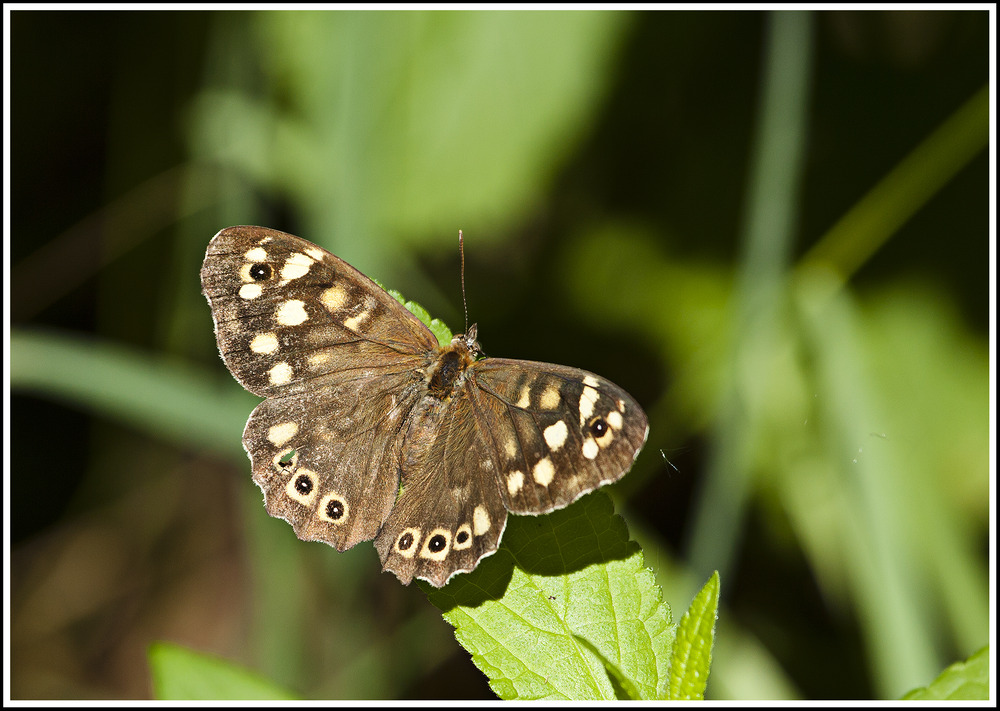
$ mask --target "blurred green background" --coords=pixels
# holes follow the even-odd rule
[[[239,436],[256,399],[241,390],[217,355],[209,309],[199,290],[199,269],[209,238],[224,225],[262,224],[311,239],[462,329],[457,231],[464,230],[469,310],[487,354],[558,362],[597,371],[631,391],[650,413],[651,434],[634,470],[610,491],[678,616],[714,569],[721,570],[722,606],[708,698],[896,698],[988,642],[989,352],[988,12],[909,12],[16,12],[11,13],[10,416],[11,692],[13,699],[148,698],[147,645],[164,639],[236,660],[309,698],[493,698],[485,680],[420,590],[383,573],[370,543],[344,553],[296,539],[287,523],[266,517]]]

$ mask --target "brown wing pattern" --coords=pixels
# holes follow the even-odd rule
[[[589,372],[557,365],[536,362],[491,358],[476,362],[472,369],[477,388],[478,416],[484,435],[490,439],[497,464],[495,472],[504,503],[511,512],[522,514],[542,514],[567,505],[587,492],[621,478],[631,467],[648,434],[648,423],[644,411],[627,392],[608,380]]]
[[[416,384],[409,373],[376,379],[358,379],[319,388],[307,398],[299,396],[279,397],[264,400],[253,412],[244,431],[243,442],[252,462],[253,478],[264,493],[267,512],[291,523],[299,539],[324,541],[342,551],[375,536],[395,502],[399,484],[399,452],[409,414],[418,396]]]
[[[472,570],[482,558],[497,550],[508,512],[537,515],[565,506],[591,490],[617,480],[629,470],[648,433],[646,416],[635,400],[615,384],[594,374],[549,364],[488,358],[472,364],[454,397],[441,403],[429,397],[416,407],[414,423],[405,439],[403,460],[403,491],[375,541],[385,569],[392,571],[405,583],[418,576],[439,587],[457,572]]]
[[[493,474],[494,460],[474,414],[473,403],[466,389],[442,403],[429,396],[416,408],[412,425],[405,439],[402,458],[403,488],[396,504],[374,542],[385,569],[393,571],[405,585],[417,576],[441,587],[453,574],[473,570],[480,560],[496,550],[506,524],[507,513]]]
[[[209,244],[202,270],[202,288],[211,305],[219,349],[228,368],[246,389],[266,399],[252,412],[242,437],[269,514],[289,521],[300,539],[324,541],[341,551],[373,537],[384,568],[407,584],[416,576],[441,587],[456,573],[474,570],[481,559],[497,550],[509,513],[540,514],[565,506],[592,489],[617,480],[629,470],[648,433],[646,414],[628,393],[604,378],[570,367],[510,359],[476,359],[474,331],[442,349],[429,329],[376,284],[346,263],[304,239],[265,228],[232,226],[218,233]]]
[[[211,305],[220,352],[228,368],[246,389],[262,397],[310,392],[318,383],[388,374],[422,365],[439,344],[429,329],[376,284],[342,260],[298,237],[260,227],[232,227],[219,232],[209,244],[202,270],[202,288]]]
[[[438,342],[428,329],[393,298],[350,265],[303,239],[265,228],[235,227],[218,232],[208,247],[202,271],[202,288],[212,307],[220,353],[231,372],[251,392],[268,398],[255,409],[245,428],[243,442],[252,462],[254,480],[263,490],[268,513],[289,520],[300,539],[325,541],[343,551],[359,541],[372,539],[394,503],[399,483],[399,445],[411,410],[424,386],[418,370],[426,365]]]

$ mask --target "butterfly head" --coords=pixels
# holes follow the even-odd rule
[[[474,359],[483,352],[477,338],[477,324],[473,324],[464,334],[457,334],[453,336],[452,343],[453,347],[461,345],[468,351]]]

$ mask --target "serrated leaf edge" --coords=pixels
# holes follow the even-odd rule
[[[708,679],[719,600],[719,574],[716,570],[703,587],[695,597],[679,623],[672,653],[665,698],[671,700],[703,700]],[[703,679],[699,668],[692,668],[692,662],[703,656],[707,659]],[[710,618],[710,623],[706,636],[704,629]],[[692,671],[694,678],[688,676]]]

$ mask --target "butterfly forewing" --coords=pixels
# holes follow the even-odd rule
[[[646,439],[648,428],[645,413],[628,393],[613,383],[592,373],[563,366],[527,361],[491,358],[478,361],[470,370],[476,385],[477,415],[483,435],[491,440],[497,464],[495,473],[506,507],[516,514],[542,514],[567,505],[587,492],[618,479],[628,471]]]
[[[256,227],[233,227],[220,231],[210,242],[202,269],[202,289],[211,303],[219,349],[228,367],[246,389],[265,397],[290,391],[307,392],[316,379],[333,380],[389,374],[422,364],[428,353],[437,347],[437,340],[426,326],[371,280],[346,263],[306,240],[273,230]]]
[[[456,337],[450,346],[440,347],[430,330],[380,287],[349,265],[306,240],[264,227],[233,227],[220,231],[209,244],[202,270],[202,287],[212,309],[219,349],[228,368],[245,388],[267,399],[253,411],[242,437],[269,514],[289,520],[300,539],[324,541],[341,550],[373,537],[384,568],[407,584],[416,576],[441,587],[456,573],[473,570],[481,559],[497,550],[509,513],[542,514],[567,505],[583,494],[619,478],[630,468],[648,433],[646,416],[633,398],[613,383],[588,372],[563,366],[504,359],[478,359],[474,333]]]

